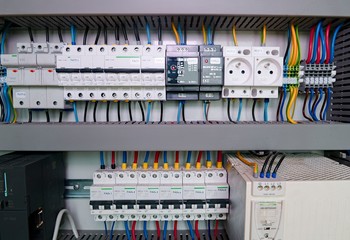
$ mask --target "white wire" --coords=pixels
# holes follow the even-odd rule
[[[62,209],[58,214],[56,220],[54,231],[53,238],[53,240],[57,240],[57,237],[60,226],[61,221],[64,214],[66,213],[67,216],[73,231],[75,238],[79,239],[79,235],[77,230],[73,219],[70,213],[67,209]]]

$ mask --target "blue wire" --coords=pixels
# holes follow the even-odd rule
[[[10,110],[8,98],[7,94],[8,88],[8,87],[7,83],[4,83],[3,90],[4,105],[5,107],[5,122],[8,123],[9,123],[10,115],[11,115]]]
[[[151,106],[152,108],[151,103],[152,102],[148,102],[147,111],[146,119],[146,123],[148,123],[150,119],[151,111]]]
[[[131,239],[130,232],[128,225],[128,221],[124,221],[125,230],[126,232],[127,240],[130,240]]]
[[[285,84],[283,87],[283,97],[280,110],[280,117],[282,122],[284,121],[283,110],[286,98],[287,92]]]
[[[163,236],[163,240],[166,240],[167,238],[167,229],[168,221],[165,221],[164,223]]]
[[[104,221],[104,225],[105,233],[106,239],[108,235],[107,225],[106,221]]]
[[[1,50],[1,54],[4,54],[5,52],[5,42],[8,29],[10,26],[11,25],[7,25],[4,29],[1,40],[1,44],[0,48]]]
[[[211,161],[211,152],[210,151],[206,151],[207,159],[207,161]]]
[[[312,100],[314,95],[314,91],[313,88],[310,88],[310,97],[308,103],[308,108],[309,114],[312,118],[313,120],[314,118],[312,110]]]
[[[289,47],[285,61],[285,63],[284,63],[287,68],[288,65],[288,61],[290,56],[291,48],[292,47]],[[290,28],[288,28],[288,42],[292,41],[290,39],[291,37]]]
[[[146,24],[146,28],[147,36],[148,44],[152,44],[151,40],[150,27],[149,23],[147,21]]]
[[[268,109],[269,99],[267,98],[265,99],[264,100],[264,121],[267,122],[268,122]]]
[[[147,221],[144,221],[143,228],[143,232],[145,240],[148,240],[148,236],[147,225]]]
[[[71,33],[72,45],[76,45],[75,39],[76,29],[75,31],[75,27],[72,23],[70,29]]]
[[[192,240],[195,240],[195,236],[193,230],[192,225],[190,221],[191,220],[187,220],[187,222],[189,229],[191,237]]]
[[[205,122],[207,118],[206,115],[206,108],[207,104],[205,100],[203,105],[204,115],[204,120]]]
[[[75,120],[76,123],[80,122],[79,121],[77,109],[76,102],[73,102],[73,108]]]
[[[211,238],[211,227],[210,220],[208,220],[208,234],[210,240]]]
[[[239,100],[239,106],[237,118],[237,122],[239,122],[241,117],[241,114],[243,106],[243,100],[241,97]]]
[[[178,32],[180,40],[180,45],[184,45],[183,34],[182,33],[181,24],[182,23],[178,22]]]
[[[115,222],[114,220],[111,227],[110,236],[110,240],[114,239],[113,238],[113,233]]]
[[[211,40],[211,28],[212,27],[208,26],[207,33],[207,38],[208,40],[207,41],[208,45],[212,45]]]
[[[338,25],[335,30],[333,34],[331,45],[331,49],[330,50],[331,54],[330,55],[330,59],[329,63],[333,63],[334,59],[335,43],[338,33],[343,25],[343,23],[342,23]]]
[[[326,58],[326,46],[324,33],[322,28],[321,27],[320,32],[321,43],[322,49],[322,53],[320,63],[323,64]]]
[[[148,163],[150,152],[151,151],[147,151],[144,159],[144,163]]]
[[[325,121],[327,116],[327,114],[326,116],[331,100],[331,96],[332,92],[330,88],[327,88],[328,96],[325,108],[322,117],[323,115],[323,120]]]
[[[123,151],[123,156],[122,161],[123,163],[127,163],[127,152],[125,151]]]
[[[101,167],[104,166],[105,166],[104,159],[104,152],[102,151],[100,151],[100,163]]]
[[[163,154],[163,161],[164,163],[168,163],[167,158],[167,151],[164,151]]]
[[[191,163],[191,161],[192,151],[188,151],[187,155],[187,159],[186,163]]]
[[[316,111],[318,106],[321,101],[323,96],[323,92],[322,88],[319,88],[319,98],[316,103],[315,106],[313,113],[313,115],[315,119],[313,120],[318,121],[320,120],[317,118],[317,116]]]
[[[181,121],[181,113],[182,105],[182,101],[179,101],[178,108],[177,119],[177,123],[178,125]]]
[[[318,40],[319,36],[319,32],[322,25],[322,21],[320,21],[317,26],[315,33],[314,42],[313,51],[312,60],[311,58],[311,63],[314,64],[316,60]]]

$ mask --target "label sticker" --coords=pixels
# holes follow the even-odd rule
[[[140,58],[133,58],[129,60],[130,62],[130,64],[137,65],[135,64],[140,64]]]
[[[26,98],[26,92],[16,92],[15,96],[16,94],[16,98],[20,98],[21,99]]]
[[[154,63],[157,64],[165,64],[165,58],[154,58]]]
[[[187,61],[187,63],[193,65],[194,64],[198,64],[198,59],[196,58],[188,58]]]
[[[210,64],[221,64],[221,58],[210,58]]]

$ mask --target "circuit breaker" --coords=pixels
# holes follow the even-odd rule
[[[223,54],[220,45],[206,45],[204,46],[200,46],[201,75],[200,82],[200,87],[199,100],[217,100],[221,99],[221,93],[223,82]]]
[[[166,82],[167,100],[198,100],[199,96],[198,94],[199,90],[200,80],[200,69],[199,46],[178,45],[176,46],[167,46],[166,67]]]

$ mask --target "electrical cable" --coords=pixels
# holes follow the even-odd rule
[[[309,114],[314,121],[314,118],[312,112],[312,102],[314,94],[314,92],[313,88],[310,88],[310,97],[308,103],[308,110]]]
[[[64,42],[62,34],[62,31],[60,27],[58,27],[57,31],[58,29],[58,35],[60,43],[63,43]]]
[[[325,37],[322,27],[320,30],[320,35],[322,50],[322,54],[320,62],[321,64],[325,64],[324,63],[326,59],[326,46]]]
[[[191,220],[187,220],[187,224],[189,228],[190,234],[192,240],[195,240],[195,235],[193,231],[192,225],[190,221]]]
[[[212,34],[211,41],[212,45],[214,45],[214,41],[215,37],[216,29],[218,23],[218,19],[214,25],[213,29],[212,30]]]
[[[317,25],[315,33],[313,48],[313,52],[311,60],[311,64],[314,64],[316,60],[317,50],[318,41],[319,37],[319,32],[322,25],[322,21],[320,21]]]
[[[182,101],[182,119],[184,123],[186,123],[185,114],[185,101]]]
[[[124,35],[125,44],[128,45],[129,43],[128,37],[127,34],[126,28],[123,22],[121,25],[123,35]]]
[[[208,234],[209,240],[211,240],[211,224],[210,220],[208,220],[207,227]]]
[[[168,221],[165,221],[164,223],[163,236],[163,240],[167,240],[167,231]]]
[[[120,101],[117,102],[117,107],[118,121],[119,123],[121,120],[121,112],[120,105]]]
[[[155,155],[154,160],[153,168],[156,169],[158,169],[159,163],[159,161],[160,151],[156,151]]]
[[[330,58],[329,63],[333,63],[334,61],[335,46],[335,42],[338,34],[341,28],[344,24],[345,23],[342,23],[338,25],[334,31],[332,38],[330,52],[331,52],[330,54]]]
[[[146,123],[149,123],[151,112],[151,110],[152,104],[150,100],[147,105],[147,112],[146,119]]]
[[[177,240],[177,223],[178,223],[176,219],[174,222],[174,226],[173,231],[174,233],[173,234],[174,240]]]
[[[109,122],[109,113],[110,105],[110,101],[107,101],[106,112],[106,121]]]
[[[140,102],[139,100],[138,102],[140,109],[142,117],[142,120],[144,123],[145,119],[145,115],[144,110],[142,104],[141,100]]]
[[[111,168],[114,169],[116,168],[116,155],[115,151],[112,151],[111,154]]]
[[[301,49],[300,44],[299,31],[299,27],[297,26],[296,25],[295,29],[297,41],[297,46],[298,52],[297,50],[298,55],[297,56],[297,60],[296,64],[299,66],[300,65],[301,57]]]
[[[94,45],[98,45],[100,35],[101,31],[101,27],[99,25],[98,27],[95,39],[94,44]]]
[[[48,122],[50,122],[50,117],[49,110],[47,109],[45,110],[46,120]]]
[[[93,112],[93,121],[96,122],[97,122],[96,115],[98,103],[98,101],[95,101]]]
[[[197,240],[200,240],[200,235],[198,227],[199,223],[199,221],[197,220],[195,220],[195,234],[197,238]]]
[[[319,92],[317,88],[315,88],[315,99],[312,105],[311,112],[312,112],[312,116],[313,120],[317,122],[318,120],[317,116],[315,116],[316,109],[315,109],[317,101],[318,103],[319,97]]]
[[[157,234],[157,238],[160,239],[161,237],[161,232],[159,222],[160,221],[156,221],[156,226]]]
[[[211,168],[212,164],[211,157],[211,152],[210,151],[206,151],[206,158],[207,158],[206,162],[206,166],[207,168]]]
[[[290,88],[294,91],[292,91],[292,96],[289,106],[287,108],[287,113],[288,113],[287,117],[289,122],[293,124],[297,124],[297,123],[293,118],[296,105],[297,98],[298,94],[298,87],[291,86],[293,87]],[[290,109],[293,105],[292,116],[290,116]]]
[[[266,39],[267,31],[266,24],[264,24],[263,27],[261,39],[261,44],[262,46],[266,46]]]
[[[187,158],[185,167],[187,168],[185,169],[190,169],[191,167],[191,161],[192,151],[188,151],[187,154]]]
[[[79,235],[76,226],[72,217],[70,213],[67,209],[61,209],[56,218],[54,230],[52,240],[57,240],[59,229],[63,215],[66,214],[66,215],[68,219],[74,235],[77,240],[79,237]]]
[[[179,35],[177,31],[174,23],[172,19],[171,26],[175,36],[177,46],[178,45],[180,45],[181,44]]]
[[[263,166],[260,172],[260,178],[264,178],[265,174],[265,170],[267,166],[270,159],[276,152],[270,152],[270,153],[266,158],[264,162]]]
[[[86,26],[83,37],[83,45],[86,45],[87,43],[87,39],[89,30],[89,26]]]
[[[105,169],[104,153],[103,151],[102,151],[100,151],[100,169]]]
[[[321,47],[322,49],[321,42],[321,38],[319,37],[317,45],[317,55],[315,63],[318,64],[320,64],[321,58]],[[322,29],[321,30],[322,32]]]
[[[227,99],[227,112],[228,118],[230,122],[234,122],[232,119],[230,111],[230,105],[231,99]]]
[[[234,24],[232,28],[232,34],[235,47],[236,46],[238,46],[238,44],[236,32],[236,25]]]
[[[115,40],[117,45],[121,44],[120,43],[120,35],[119,26],[117,23],[114,30],[115,36]]]
[[[110,240],[113,240],[113,234],[114,236],[113,232],[115,224],[115,222],[114,220],[111,227],[110,236]]]
[[[133,27],[136,43],[137,45],[141,45],[139,33],[138,28],[136,23],[134,21],[133,26]]]
[[[204,45],[207,45],[207,38],[205,26],[203,21],[202,25],[202,29],[203,41]]]
[[[129,117],[130,121],[133,121],[132,112],[131,105],[131,101],[128,101],[128,107]]]
[[[127,240],[131,240],[130,232],[128,224],[128,221],[124,221],[125,230],[126,234]]]
[[[210,101],[208,101],[206,105],[207,105],[206,113],[205,117],[206,115],[206,121],[210,121],[208,120],[209,118],[209,113],[210,105]]]
[[[127,167],[127,157],[128,159],[127,155],[127,151],[123,151],[122,160],[122,168],[124,171]]]
[[[151,45],[152,43],[151,39],[150,26],[147,20],[146,22],[146,26],[147,40],[147,44]]]
[[[253,176],[254,178],[258,178],[258,164],[255,162],[251,162],[244,158],[239,151],[237,152],[236,153],[236,157],[245,164],[249,166],[253,167]]]
[[[76,102],[74,102],[72,103],[73,107],[74,114],[75,120],[75,122],[78,123],[79,121],[77,109]]]
[[[138,151],[134,151],[134,160],[132,165],[132,169],[135,170],[137,169],[138,165]]]
[[[270,178],[271,174],[271,170],[274,162],[276,158],[280,155],[284,155],[283,153],[279,152],[276,153],[272,156],[274,157],[272,157],[267,170],[266,173],[266,178]]]
[[[164,169],[167,170],[168,170],[168,164],[167,155],[167,151],[163,151],[163,159]]]
[[[316,103],[314,109],[313,107],[313,112],[314,116],[318,119],[316,120],[320,120],[317,118],[316,110],[317,111],[318,106],[322,100],[323,96],[323,92],[322,88],[319,88],[319,97]]]
[[[107,223],[108,222],[104,221],[104,225],[105,235],[105,239],[107,239],[108,235]]]
[[[163,44],[162,41],[162,28],[161,19],[162,18],[158,17],[158,45],[162,45]]]
[[[60,111],[59,116],[59,121],[61,124],[63,117],[63,111]],[[30,111],[30,113],[31,113],[31,112]],[[30,119],[31,121],[31,118]]]
[[[209,24],[207,31],[207,41],[208,45],[212,45],[211,40],[211,27]]]
[[[147,221],[144,221],[143,224],[143,235],[145,236],[142,236],[146,239],[144,240],[148,240],[148,236],[147,225]]]
[[[185,16],[184,23],[184,28],[183,41],[183,45],[187,45],[187,19]]]
[[[286,156],[287,155],[283,154],[275,167],[272,173],[272,178],[276,178],[277,176],[277,172],[281,164],[285,158]]]
[[[163,101],[160,101],[160,119],[159,123],[162,123],[163,121],[163,110],[164,106],[163,105]]]
[[[17,119],[17,114],[16,110],[13,106],[12,88],[13,87],[9,87],[8,92],[9,100],[9,104],[12,114],[13,112],[13,117],[11,121],[11,123],[16,123]],[[48,114],[47,113],[47,118],[48,122],[50,122],[50,118]]]
[[[71,35],[71,43],[72,45],[76,45],[75,34],[76,36],[76,30],[74,25],[72,23],[70,27]]]
[[[183,33],[182,32],[181,26],[180,19],[179,19],[177,27],[177,30],[179,35],[180,41],[180,45],[184,45]]]
[[[28,122],[31,123],[32,121],[32,110],[30,109],[28,109]],[[4,121],[3,119],[2,121]]]
[[[283,111],[285,102],[287,95],[287,90],[285,85],[284,84],[282,88],[283,90],[283,97],[280,110],[280,116],[282,123],[284,120]]]
[[[310,32],[309,42],[308,55],[306,62],[308,65],[311,61],[312,56],[313,52],[313,47],[314,37],[316,26],[313,26]]]
[[[326,52],[326,58],[325,63],[328,64],[329,64],[330,56],[330,44],[329,40],[330,34],[331,25],[333,24],[329,23],[326,28],[325,36]]]
[[[32,29],[31,27],[28,27],[28,31],[30,39],[30,42],[33,43],[34,43],[34,39]]]
[[[281,91],[280,94],[278,105],[276,113],[276,121],[279,122],[279,116],[281,105],[282,100],[283,96],[283,91]]]
[[[181,115],[182,101],[179,101],[178,107],[177,120],[177,124],[180,124],[181,120]]]
[[[203,151],[199,151],[198,154],[196,164],[196,168],[199,169],[201,168],[201,162]]]
[[[108,45],[108,33],[107,26],[105,25],[103,26],[104,36],[104,44],[107,45]]]
[[[132,236],[132,240],[136,240],[136,233],[135,235],[136,227],[136,221],[133,221],[132,224],[132,234],[131,232]]]
[[[150,153],[150,151],[146,151],[146,152],[143,164],[143,169],[147,169],[148,168],[148,164]]]
[[[284,59],[283,61],[285,66],[288,65],[288,60],[290,51],[291,37],[290,29],[288,27],[288,38],[287,47],[285,52]]]
[[[243,106],[243,100],[241,97],[239,100],[239,108],[237,118],[237,122],[239,122],[241,117],[241,114]]]
[[[253,121],[255,122],[256,121],[255,114],[255,109],[257,101],[257,99],[253,99],[252,112]]]
[[[180,166],[178,165],[180,165],[179,162],[179,151],[176,151],[175,154],[175,159],[174,166],[175,170],[178,170]]]
[[[223,167],[222,160],[222,151],[218,151],[217,154],[217,162],[216,167],[219,169]]]
[[[265,98],[264,101],[264,122],[268,122],[268,110],[269,98]]]
[[[326,121],[327,114],[329,106],[331,103],[331,98],[332,92],[331,88],[327,88],[327,101],[323,114],[323,120]]]
[[[87,120],[87,113],[88,109],[89,101],[87,101],[85,102],[84,113],[84,122],[88,121]]]
[[[50,41],[49,28],[47,27],[45,27],[46,38],[46,42],[49,43]]]
[[[306,89],[305,92],[305,97],[304,99],[302,111],[303,117],[311,122],[313,122],[313,119],[307,116],[305,111],[306,109],[306,104],[309,94],[309,89]]]
[[[214,240],[215,240],[219,239],[217,238],[218,234],[218,228],[219,222],[217,219],[215,222],[214,236]]]
[[[3,122],[4,116],[4,105],[1,95],[0,98],[0,106],[1,110],[0,115],[0,122]],[[1,91],[1,84],[0,86],[0,93]]]

